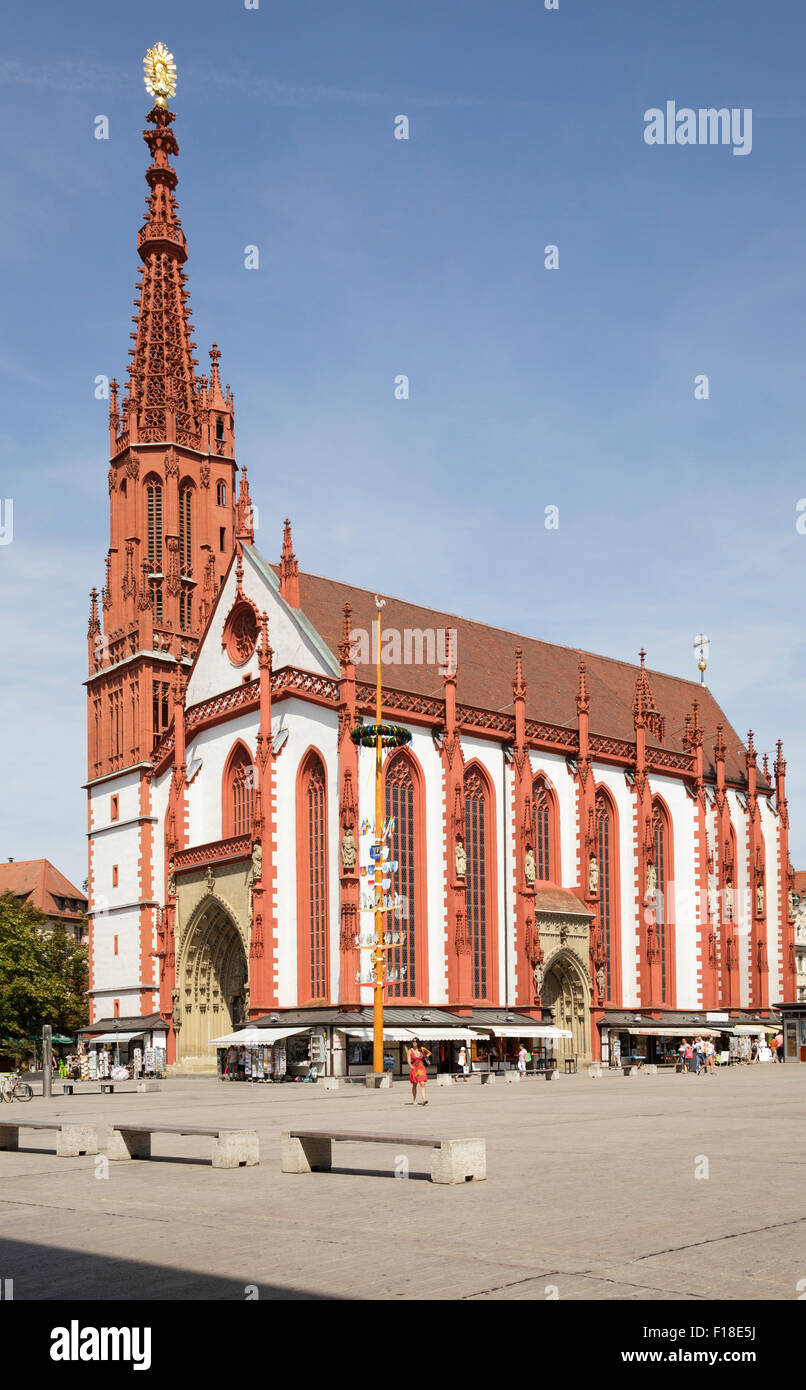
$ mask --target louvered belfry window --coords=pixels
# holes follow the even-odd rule
[[[467,925],[473,960],[473,1001],[482,1001],[488,998],[487,846],[486,842],[487,798],[484,782],[476,769],[471,769],[466,775],[464,781],[465,812],[466,888]]]
[[[398,754],[387,765],[385,776],[385,816],[395,818],[395,826],[392,836],[392,857],[399,865],[394,886],[405,902],[405,910],[400,919],[390,913],[385,916],[392,929],[397,926],[405,931],[405,943],[386,952],[389,971],[406,969],[405,975],[387,986],[386,997],[393,1000],[416,995],[417,988],[415,947],[418,927],[417,878],[417,856],[420,851],[417,841],[415,822],[415,802],[416,790],[411,765],[406,755]]]
[[[611,859],[613,840],[613,830],[611,808],[607,798],[600,793],[595,797],[595,807],[597,842],[597,854],[599,873],[599,914],[605,953],[605,997],[609,1000],[612,996],[612,980],[611,975],[613,916],[613,867]]]
[[[306,919],[302,925],[306,935],[305,943],[306,979],[309,1001],[328,999],[328,912],[326,784],[323,764],[317,756],[311,756],[305,769],[304,804],[306,842],[307,888]]]
[[[155,482],[149,482],[146,490],[147,498],[148,557],[150,573],[162,573],[162,566],[163,515],[162,510],[162,488],[160,484]]]
[[[192,561],[192,540],[191,517],[192,489],[190,485],[184,485],[180,491],[179,506],[180,550],[180,563],[184,571],[190,569]]]

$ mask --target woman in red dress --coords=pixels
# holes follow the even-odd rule
[[[415,1037],[411,1046],[408,1051],[409,1071],[409,1078],[412,1085],[413,1103],[417,1105],[417,1090],[419,1085],[421,1096],[422,1105],[427,1105],[426,1090],[427,1074],[425,1064],[425,1059],[430,1059],[431,1053],[422,1047],[419,1039]]]

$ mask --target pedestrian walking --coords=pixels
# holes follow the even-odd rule
[[[706,1062],[707,1068],[713,1075],[715,1068],[715,1061],[716,1049],[714,1043],[713,1038],[709,1038],[706,1043]]]
[[[468,1062],[468,1056],[466,1047],[462,1045],[459,1052],[458,1059],[458,1065],[465,1078],[468,1076],[470,1069]]]
[[[525,1079],[527,1061],[530,1060],[530,1056],[524,1044],[521,1042],[517,1059],[517,1066],[520,1080]]]
[[[417,1104],[417,1092],[419,1087],[422,1105],[427,1105],[426,1092],[427,1075],[425,1061],[431,1057],[431,1053],[421,1045],[420,1040],[415,1037],[411,1046],[408,1050],[409,1078],[412,1086],[413,1104]]]
[[[757,1064],[759,1061],[759,1046],[757,1038],[754,1038],[751,1046],[751,1064]]]
[[[778,1062],[783,1064],[784,1060],[784,1038],[782,1033],[779,1033],[774,1040],[774,1047]]]
[[[684,1062],[688,1069],[689,1074],[693,1074],[695,1070],[695,1050],[692,1042],[685,1041]]]

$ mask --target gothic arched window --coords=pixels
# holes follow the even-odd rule
[[[534,847],[537,881],[551,881],[557,884],[561,884],[561,873],[559,847],[558,816],[556,798],[545,776],[541,773],[535,780],[533,786],[533,807]]]
[[[464,776],[467,927],[473,961],[473,1002],[485,1002],[493,1000],[495,994],[496,970],[494,835],[494,815],[488,782],[476,765],[471,765]]]
[[[256,777],[251,757],[245,746],[239,743],[230,755],[224,772],[223,805],[223,837],[228,838],[247,835],[251,831],[253,818]]]
[[[607,793],[600,789],[595,795],[596,848],[599,873],[598,887],[599,895],[599,918],[604,947],[605,961],[605,998],[612,1003],[620,999],[620,920],[617,816],[614,805]]]
[[[656,889],[654,905],[658,948],[660,960],[661,1002],[666,1005],[674,1005],[675,985],[674,936],[672,910],[673,906],[670,900],[670,886],[673,882],[673,844],[670,818],[665,807],[659,800],[654,800],[652,811],[652,820],[654,863],[656,874]]]
[[[222,481],[218,481],[216,488],[217,504],[220,506],[226,506],[226,483]]]
[[[389,971],[401,971],[401,977],[387,986],[386,995],[388,999],[425,999],[427,989],[425,899],[424,881],[425,859],[421,779],[412,759],[407,753],[397,753],[391,757],[385,770],[385,817],[395,822],[391,837],[391,859],[399,864],[393,885],[404,903],[399,917],[388,914],[391,929],[398,927],[405,932],[405,944],[386,952]]]
[[[318,754],[312,750],[300,768],[297,796],[298,979],[298,1001],[300,1005],[327,1001],[329,996],[329,933],[326,775],[323,763]]]
[[[148,555],[149,569],[151,573],[162,573],[163,509],[162,486],[158,480],[149,478],[146,485]]]

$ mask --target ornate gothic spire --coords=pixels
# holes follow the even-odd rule
[[[247,471],[244,465],[241,470],[240,484],[237,507],[236,539],[254,544],[254,528],[253,513],[247,477]]]
[[[633,714],[636,727],[648,728],[659,741],[663,742],[665,722],[657,707],[645,663],[646,651],[642,648],[639,654],[640,660],[640,667],[636,680],[633,704]]]
[[[160,96],[147,117],[150,127],[142,133],[153,160],[145,173],[149,187],[146,220],[138,235],[138,252],[143,263],[142,279],[137,288],[134,342],[127,395],[122,404],[122,436],[117,445],[174,441],[198,449],[201,443],[200,398],[193,371],[197,365],[183,264],[187,258],[187,244],[181,225],[175,193],[177,175],[169,160],[178,154],[179,146],[171,127],[175,117]],[[173,89],[170,83],[165,91],[170,95]]]

